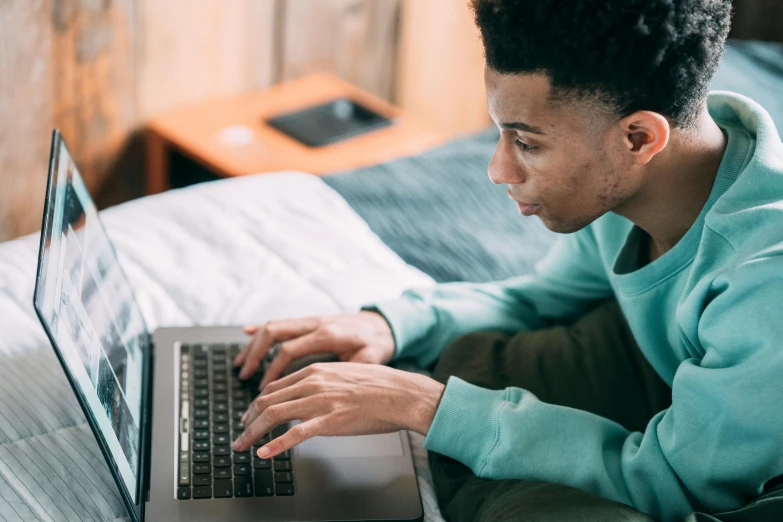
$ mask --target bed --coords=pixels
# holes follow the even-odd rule
[[[502,187],[495,187],[486,179],[486,168],[497,138],[496,130],[489,130],[413,157],[321,179],[299,173],[280,173],[202,184],[120,205],[101,214],[151,329],[160,325],[239,324],[285,317],[355,311],[364,303],[394,297],[406,288],[460,280],[487,281],[528,272],[554,239],[537,220],[521,220]],[[31,306],[38,238],[34,235],[0,244],[0,521],[120,521],[126,516],[112,478]],[[739,43],[729,49],[713,86],[741,92],[763,102],[783,130],[783,46],[770,44]],[[435,500],[421,436],[412,436],[417,471],[427,521],[441,521]]]

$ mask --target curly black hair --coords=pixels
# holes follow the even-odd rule
[[[729,29],[732,8],[730,0],[471,0],[471,5],[483,40],[487,65],[499,73],[546,73],[550,79],[555,97],[564,95],[591,96],[624,116],[639,110],[655,111],[670,118],[677,127],[687,127],[698,113],[709,88],[709,83],[720,61]]]

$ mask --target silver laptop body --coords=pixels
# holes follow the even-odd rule
[[[353,437],[316,437],[292,449],[289,455],[268,461],[224,451],[236,433],[239,412],[258,390],[239,386],[230,365],[231,357],[248,340],[239,327],[161,328],[149,334],[130,287],[91,200],[58,130],[54,132],[34,302],[35,308],[89,422],[133,521],[288,521],[421,520],[423,514],[407,432]],[[309,361],[304,361],[287,371],[294,371]]]

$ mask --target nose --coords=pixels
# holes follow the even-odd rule
[[[520,184],[524,182],[526,178],[523,168],[516,160],[516,158],[510,145],[501,138],[498,143],[488,167],[488,175],[491,181],[495,184]]]

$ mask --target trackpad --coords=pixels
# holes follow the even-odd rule
[[[400,432],[390,434],[331,437],[316,437],[309,439],[298,446],[298,456],[305,458],[335,458],[398,457],[404,455]]]

